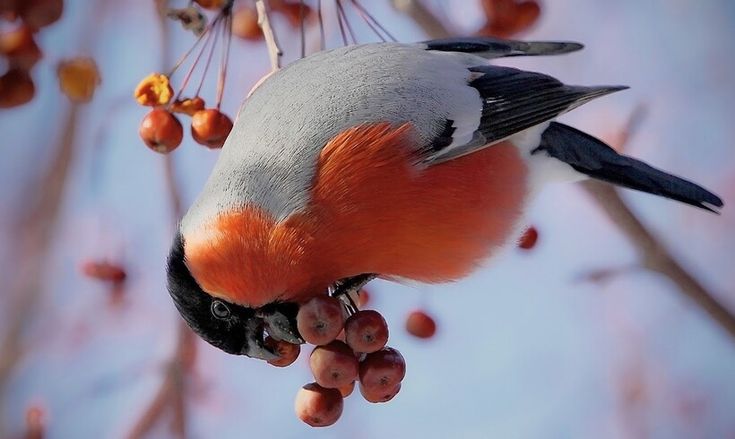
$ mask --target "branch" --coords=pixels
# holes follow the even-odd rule
[[[660,241],[645,227],[630,209],[613,186],[603,183],[589,180],[582,183],[584,187],[594,198],[609,217],[627,236],[635,246],[641,257],[645,266],[650,269],[666,276],[674,282],[685,295],[701,308],[731,336],[735,339],[735,316],[710,292],[692,275],[675,260]]]
[[[283,53],[279,45],[275,34],[271,26],[269,14],[270,12],[270,7],[267,0],[256,0],[256,7],[258,18],[258,24],[264,35],[271,62],[271,66],[273,71],[279,70],[281,66],[281,57]]]
[[[405,14],[415,21],[430,38],[445,38],[451,36],[451,33],[445,25],[422,3],[418,0],[391,0],[391,4],[396,10]]]

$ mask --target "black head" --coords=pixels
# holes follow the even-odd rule
[[[263,343],[265,331],[274,338],[294,343],[303,343],[298,334],[295,321],[299,306],[294,303],[274,303],[255,309],[236,304],[214,297],[203,290],[195,280],[185,263],[184,243],[181,233],[177,233],[170,251],[167,268],[168,280],[168,290],[180,314],[195,333],[212,345],[230,354],[241,355],[268,360],[276,358],[276,354]]]

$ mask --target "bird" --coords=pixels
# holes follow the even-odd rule
[[[266,78],[245,101],[207,182],[180,223],[167,260],[167,288],[184,321],[203,339],[227,353],[268,360],[277,356],[264,341],[265,336],[293,343],[303,342],[294,323],[299,307],[311,298],[335,291],[336,285],[361,284],[374,277],[400,282],[440,283],[461,280],[518,239],[523,230],[525,211],[536,194],[550,182],[590,178],[672,199],[716,213],[724,206],[720,198],[698,185],[621,154],[597,138],[555,120],[559,116],[597,98],[628,88],[624,86],[572,86],[545,74],[490,64],[490,60],[505,57],[567,54],[582,49],[582,44],[564,41],[522,41],[480,37],[457,37],[413,43],[388,42],[353,45],[319,52],[296,61]]]

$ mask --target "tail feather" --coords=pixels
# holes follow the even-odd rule
[[[532,153],[544,151],[550,156],[569,164],[576,170],[593,178],[622,186],[675,200],[717,213],[723,206],[722,199],[698,185],[652,167],[638,160],[620,154],[600,140],[578,130],[560,123],[552,122],[542,135],[541,144]]]
[[[490,59],[502,57],[523,56],[556,55],[568,53],[580,50],[584,47],[582,44],[574,42],[540,41],[527,42],[514,40],[506,40],[488,37],[457,37],[433,40],[423,42],[428,50],[471,53],[478,56]]]

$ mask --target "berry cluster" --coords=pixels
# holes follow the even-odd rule
[[[405,360],[396,349],[386,346],[389,334],[387,323],[379,312],[372,310],[359,310],[348,316],[345,308],[338,298],[326,296],[317,296],[300,307],[296,321],[297,329],[305,341],[316,346],[309,357],[309,363],[315,382],[307,384],[300,389],[296,396],[295,409],[297,416],[310,426],[321,427],[334,424],[342,414],[343,400],[353,392],[357,381],[362,397],[371,403],[388,402],[400,391],[402,381],[405,376]],[[275,366],[284,367],[294,363],[300,352],[300,346],[267,337],[264,343],[280,356],[268,362]]]
[[[22,105],[30,101],[35,93],[35,84],[30,74],[31,70],[42,57],[42,52],[36,41],[36,35],[39,30],[57,21],[63,13],[63,0],[10,0],[0,2],[0,20],[18,24],[18,26],[6,32],[0,33],[0,55],[1,59],[0,65],[7,65],[7,69],[0,77],[0,108],[9,108]]]

